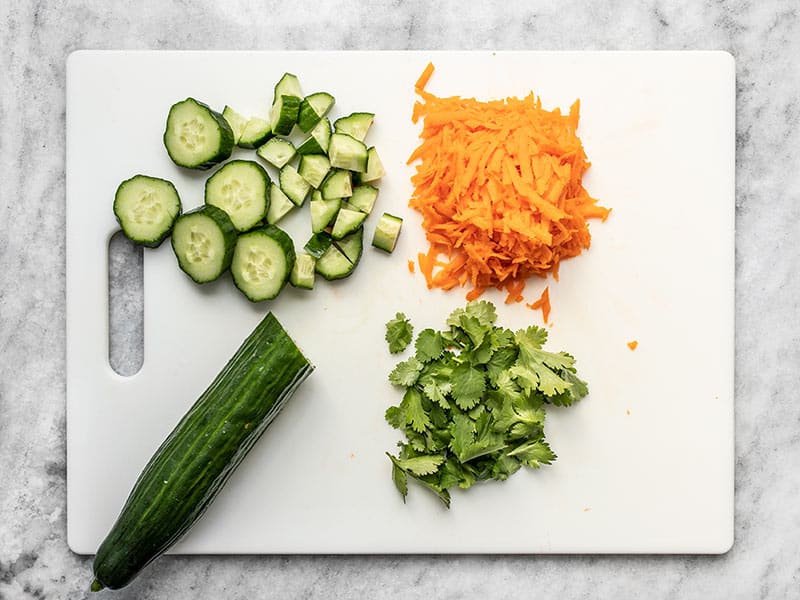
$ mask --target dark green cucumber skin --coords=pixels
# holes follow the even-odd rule
[[[185,213],[176,219],[175,224],[181,219],[196,213],[202,213],[212,218],[218,225],[222,232],[225,245],[225,255],[223,259],[221,271],[216,278],[209,280],[200,280],[194,277],[190,272],[185,269],[182,261],[175,247],[175,237],[170,238],[180,269],[196,283],[201,284],[216,280],[230,267],[237,238],[237,232],[230,218],[226,212],[218,207],[213,205],[203,205]]]
[[[106,588],[117,589],[125,586],[151,562],[172,546],[203,514],[231,475],[297,388],[314,369],[272,313],[268,313],[160,446],[141,473],[116,521],[95,556],[93,568],[96,581]]]
[[[173,183],[167,180],[140,174],[137,174],[121,183],[118,187],[115,197],[113,207],[113,211],[116,219],[126,237],[135,243],[150,248],[157,248],[168,237],[171,232],[175,222],[182,212],[182,208],[179,195]],[[124,190],[124,185],[136,179],[137,178],[145,178],[160,181],[166,183],[171,187],[179,201],[179,210],[169,225],[158,238],[148,240],[130,235],[118,213],[117,206],[118,199],[120,195]]]
[[[329,233],[323,231],[312,235],[312,236],[305,245],[304,250],[316,259],[319,259],[325,252],[332,243],[332,239]]]
[[[287,284],[296,258],[296,254],[293,241],[289,235],[283,230],[275,225],[268,225],[268,226],[252,230],[239,236],[240,239],[246,236],[261,235],[267,236],[278,242],[286,256],[287,264],[286,274],[278,292],[270,298],[255,298],[248,293],[240,283],[236,273],[232,273],[232,277],[235,285],[251,302],[259,302],[274,299]]]
[[[225,160],[231,156],[233,149],[235,145],[234,141],[235,137],[231,127],[227,120],[219,112],[215,111],[207,105],[193,98],[187,98],[186,100],[176,103],[171,107],[168,115],[163,138],[165,147],[169,156],[176,165],[187,168],[201,170],[206,170]],[[175,107],[179,104],[190,101],[207,110],[212,118],[220,126],[221,134],[220,145],[217,154],[209,157],[202,163],[194,164],[185,164],[176,159],[172,154],[167,143],[167,133],[169,129],[170,117]]]

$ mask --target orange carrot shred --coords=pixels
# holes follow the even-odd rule
[[[426,85],[434,71],[434,66],[430,61],[423,71],[418,79],[415,84],[415,89],[420,91],[424,89]]]
[[[533,310],[542,309],[543,321],[547,324],[551,308],[549,296],[549,286],[546,286],[539,299],[530,304],[525,305]]]
[[[628,348],[633,351],[634,350],[638,347],[638,342],[637,340],[633,340],[629,342],[627,344]]]
[[[415,264],[413,260],[409,259],[407,262],[408,270],[411,274],[415,273]]]
[[[524,279],[520,279],[515,281],[510,281],[505,287],[507,292],[507,296],[505,300],[505,304],[509,304],[513,302],[520,302],[523,300],[522,291],[524,290],[526,283]]]
[[[583,186],[582,177],[590,165],[577,132],[580,104],[576,100],[567,114],[543,109],[540,99],[530,93],[526,97],[484,101],[456,96],[440,98],[424,90],[435,68],[429,62],[414,86],[420,100],[415,103],[412,120],[422,119],[421,142],[407,160],[417,165],[412,180],[414,190],[408,206],[420,212],[430,249],[417,260],[429,288],[469,287],[474,298],[491,286],[507,292],[506,303],[521,302],[525,280],[532,275],[558,277],[559,262],[579,255],[591,245],[587,219],[606,219],[610,210],[599,205]],[[549,298],[532,303],[545,310],[549,313]]]

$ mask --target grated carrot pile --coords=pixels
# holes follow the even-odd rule
[[[521,301],[525,278],[533,275],[558,277],[559,261],[578,255],[591,244],[587,219],[598,218],[605,220],[611,210],[599,206],[582,186],[582,176],[590,165],[576,131],[579,119],[579,100],[565,116],[557,109],[548,112],[532,93],[521,99],[514,97],[486,102],[456,96],[440,98],[424,90],[434,67],[429,63],[414,87],[421,100],[415,103],[411,121],[425,120],[420,137],[422,141],[408,159],[408,164],[419,161],[412,179],[414,190],[409,206],[421,212],[430,249],[418,255],[418,264],[429,288],[471,287],[466,298],[475,299],[491,286],[508,292],[506,303]]]

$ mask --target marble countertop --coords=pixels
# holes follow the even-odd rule
[[[299,2],[204,2],[150,1],[116,6],[100,0],[41,2],[25,1],[0,5],[0,75],[0,350],[0,600],[85,598],[92,559],[72,553],[66,545],[64,184],[65,60],[70,51],[81,49],[351,49],[727,50],[735,57],[737,74],[736,293],[736,520],[734,549],[722,556],[334,556],[165,557],[116,597],[145,599],[220,598],[512,598],[533,596],[567,598],[800,598],[800,507],[800,408],[792,391],[800,387],[800,330],[797,325],[800,260],[800,114],[800,15],[792,1],[594,3],[572,0],[557,3],[509,1],[501,3],[425,2],[329,2],[311,7]]]

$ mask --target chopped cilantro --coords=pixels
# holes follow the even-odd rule
[[[398,363],[389,375],[389,382],[404,389],[401,403],[387,408],[385,420],[405,435],[396,455],[388,454],[392,464],[392,478],[405,503],[409,478],[429,489],[449,508],[451,499],[449,490],[454,487],[465,489],[482,480],[504,480],[524,466],[535,469],[555,462],[556,456],[545,439],[544,426],[546,405],[570,406],[588,394],[588,385],[578,377],[574,358],[566,352],[555,353],[542,349],[547,340],[547,330],[534,326],[514,332],[496,325],[497,315],[494,305],[486,301],[477,301],[457,309],[447,318],[445,330],[424,329],[417,335],[412,356]],[[403,313],[387,323],[386,339],[391,353],[403,352],[413,340],[413,328]]]
[[[389,351],[393,354],[401,352],[405,349],[412,340],[413,332],[413,328],[405,314],[398,312],[395,317],[386,324],[386,331],[385,338],[389,345]]]

